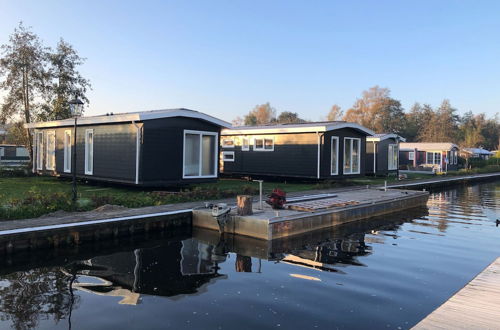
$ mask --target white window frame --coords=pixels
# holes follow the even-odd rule
[[[235,160],[235,152],[233,151],[223,151],[222,154],[224,163],[225,162],[234,162]],[[232,158],[228,159],[226,159],[226,155],[232,155]]]
[[[275,141],[274,137],[255,137],[253,140],[253,149],[254,151],[263,152],[270,152],[274,151],[274,147]],[[271,140],[272,142],[272,148],[270,149],[266,149],[266,143],[265,145],[266,140]],[[256,141],[258,140],[262,140],[262,148],[259,148],[258,149]]]
[[[415,159],[415,151],[411,151],[409,152],[408,153],[408,160],[410,160],[414,161]]]
[[[64,131],[63,140],[63,170],[66,174],[71,172],[72,164],[72,131],[70,130],[66,130]],[[69,135],[69,144],[67,138]]]
[[[345,157],[346,143],[349,139],[351,145],[351,149],[350,160],[351,167],[349,172],[346,172],[345,168],[346,164],[346,160],[344,156],[343,165],[343,174],[348,175],[360,174],[361,166],[361,140],[360,138],[346,137],[344,139],[344,146],[343,153]],[[358,171],[356,172],[352,172],[353,164],[353,154],[352,149],[353,151],[353,143],[354,139],[358,141],[358,158],[359,156],[358,165]]]
[[[221,142],[222,148],[227,149],[233,149],[235,146],[235,139],[231,137],[223,137]],[[225,145],[226,141],[229,142],[231,142],[231,145]]]
[[[330,161],[331,169],[331,175],[338,175],[339,173],[339,137],[337,136],[332,136],[331,139],[331,144],[330,149],[331,157]],[[336,170],[334,173],[333,168],[333,144],[335,140],[336,148]]]
[[[244,151],[249,151],[250,149],[250,138],[248,137],[242,137],[242,141],[241,150]],[[246,142],[246,147],[245,144],[245,140]]]
[[[438,151],[430,151],[426,152],[426,164],[433,165],[437,165],[441,166],[443,160],[442,157],[442,152]],[[439,160],[441,160],[437,163],[435,162],[436,158],[435,154],[439,154]],[[430,163],[429,161],[429,154],[432,154],[431,161]]]
[[[45,160],[46,164],[45,165],[46,170],[55,170],[55,165],[56,167],[55,161],[56,141],[56,132],[53,130],[49,131],[46,131],[45,148],[46,146],[45,155],[46,155]],[[50,137],[53,137],[53,149],[49,149]],[[52,164],[49,164],[49,160],[50,162]]]
[[[399,159],[399,151],[398,144],[389,144],[388,147],[388,170],[396,170],[398,169]],[[392,161],[395,153],[396,153],[396,164],[391,164]],[[391,165],[395,165],[393,167],[389,166]],[[391,147],[392,149],[392,155],[391,152]]]
[[[39,170],[43,170],[43,131],[38,131],[34,134],[36,134],[36,169]]]
[[[184,130],[183,139],[182,171],[182,175],[183,179],[211,178],[217,178],[218,174],[218,159],[217,155],[219,154],[218,141],[218,133],[216,132],[205,131],[189,130]],[[214,173],[213,175],[201,175],[202,168],[201,163],[200,164],[198,176],[186,176],[185,171],[185,154],[186,142],[185,144],[187,134],[199,135],[200,141],[200,152],[199,150],[200,156],[200,162],[202,161],[202,137],[205,135],[215,136]]]
[[[93,150],[94,150],[93,146],[95,137],[93,129],[86,129],[85,132],[85,160],[84,167],[85,175],[93,175],[94,154]],[[89,135],[91,134],[92,136],[92,143],[90,144],[88,140],[89,140]],[[91,158],[92,162],[89,162],[88,155],[89,153],[92,157]]]
[[[29,155],[28,150],[24,147],[16,147],[16,157],[29,157]]]

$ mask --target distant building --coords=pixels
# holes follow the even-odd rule
[[[456,170],[458,169],[458,146],[452,143],[400,143],[400,167],[404,169],[419,170],[433,170],[437,171]]]
[[[496,154],[492,152],[481,148],[464,148],[460,150],[460,155],[465,158],[478,158],[486,160],[495,155]]]
[[[405,139],[397,134],[390,133],[374,134],[373,136],[366,137],[367,144],[366,151],[366,174],[383,175],[387,175],[391,173],[396,173],[399,167],[399,147],[400,141],[405,141]]]
[[[237,127],[222,130],[221,147],[221,173],[232,175],[284,177],[290,177],[320,179],[330,179],[365,175],[366,137],[375,133],[359,124],[340,121],[338,122],[315,122],[299,124],[288,124],[257,126]]]
[[[0,144],[5,143],[7,132],[7,126],[5,125],[0,124]]]
[[[6,144],[0,144],[0,166],[19,166],[28,163],[30,159],[28,150],[23,146],[14,145]]]
[[[227,122],[197,111],[186,109],[169,109],[162,110],[84,117],[78,118],[77,141],[74,146],[74,119],[69,119],[56,121],[31,123],[24,126],[33,130],[34,143],[34,153],[33,172],[49,175],[71,176],[74,171],[72,161],[74,148],[76,148],[76,173],[78,177],[90,180],[115,182],[145,186],[163,186],[214,181],[218,178],[219,136],[221,128],[231,126]]]

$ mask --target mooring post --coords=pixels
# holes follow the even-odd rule
[[[384,184],[384,191],[387,191],[387,182],[385,179]]]
[[[252,196],[248,195],[238,195],[237,198],[237,214],[241,216],[244,216],[253,214],[252,207]]]

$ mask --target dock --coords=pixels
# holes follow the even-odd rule
[[[442,305],[411,329],[498,329],[500,324],[500,258],[498,258],[463,288]]]
[[[237,210],[233,209],[224,226],[223,231],[229,234],[241,235],[264,240],[272,240],[301,234],[342,224],[372,217],[425,206],[428,199],[429,193],[424,191],[417,191],[393,189],[359,189],[338,193],[334,195],[312,200],[308,198],[304,200],[296,199],[284,209],[276,210],[265,204],[261,207],[259,203],[253,203],[253,214],[242,216],[235,214]],[[213,217],[209,208],[199,208],[193,210],[193,227],[197,227],[219,231],[220,227],[217,219]]]

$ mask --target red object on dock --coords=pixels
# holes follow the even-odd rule
[[[283,209],[286,202],[286,193],[283,191],[277,188],[275,188],[269,196],[265,203],[269,204],[273,209]]]

